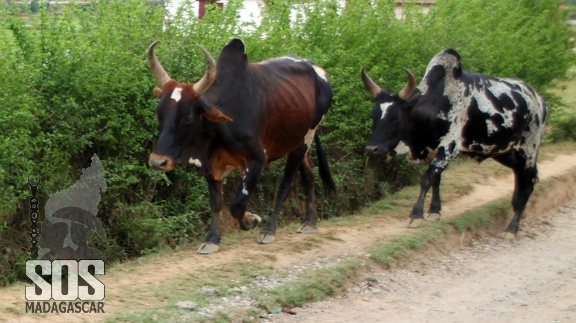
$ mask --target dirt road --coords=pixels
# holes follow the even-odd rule
[[[417,263],[400,270],[374,272],[343,296],[293,310],[297,315],[282,314],[269,317],[274,322],[472,322],[576,322],[576,199],[554,213],[525,228],[525,234],[515,241],[507,241],[493,238],[482,242],[473,247],[439,258]]]
[[[430,259],[411,269],[375,274],[369,285],[359,284],[359,293],[351,292],[346,298],[338,299],[314,309],[300,309],[301,313],[294,316],[282,314],[270,317],[275,320],[292,320],[290,322],[354,322],[375,321],[394,322],[417,321],[421,322],[467,321],[502,321],[515,320],[521,315],[529,319],[533,308],[539,313],[568,315],[576,321],[576,291],[575,276],[574,240],[576,215],[571,215],[569,219],[549,227],[551,231],[542,233],[536,231],[531,235],[524,234],[512,242],[494,241],[489,244],[443,260]],[[297,267],[304,267],[322,257],[328,258],[346,254],[351,255],[366,254],[366,248],[379,241],[414,230],[406,227],[406,211],[401,211],[400,216],[363,218],[356,223],[344,226],[321,225],[317,234],[303,236],[283,230],[273,245],[255,245],[253,233],[236,233],[242,243],[223,241],[224,247],[219,253],[206,257],[195,254],[192,248],[125,263],[113,267],[102,279],[106,287],[106,314],[31,315],[24,313],[24,283],[0,289],[0,322],[22,322],[55,321],[59,322],[98,321],[126,311],[126,299],[130,299],[130,311],[143,311],[151,307],[174,306],[171,297],[155,291],[167,289],[178,281],[177,291],[185,288],[186,278],[241,262],[256,261],[275,270]],[[513,178],[507,170],[506,175],[475,185],[469,194],[443,205],[443,218],[456,216],[465,211],[511,193],[513,186]],[[539,162],[540,178],[544,179],[565,174],[576,166],[576,154],[554,154],[554,158]],[[525,248],[542,254],[527,255],[527,265],[515,263],[525,258],[512,257],[524,243],[533,245]],[[556,293],[554,297],[542,293],[542,302],[550,298],[550,304],[533,301],[532,294],[547,286]],[[566,192],[556,192],[548,198],[548,205],[561,205],[553,201],[567,201]],[[495,285],[484,280],[497,273],[511,274]],[[559,237],[557,242],[545,243],[550,239],[556,239],[552,234],[564,227],[570,227],[565,238]],[[531,220],[522,222],[523,232],[528,232]],[[463,291],[470,291],[470,299],[461,302]],[[563,321],[563,317],[545,317],[545,323],[554,319]],[[485,255],[488,259],[476,262],[472,260]],[[574,194],[574,183],[565,185]],[[434,292],[434,286],[443,286],[444,290]],[[558,251],[557,256],[546,257],[552,251]],[[530,275],[536,276],[536,282],[531,284]],[[494,310],[503,309],[492,316],[487,316]],[[558,257],[556,265],[547,264]],[[463,313],[471,316],[461,317],[454,316]],[[570,241],[568,232],[574,232]],[[492,263],[493,267],[481,268]],[[552,276],[543,276],[544,271]],[[532,270],[530,274],[521,270]],[[471,252],[469,259],[464,256]],[[362,320],[355,319],[365,315]]]

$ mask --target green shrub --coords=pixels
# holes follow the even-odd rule
[[[563,111],[558,109],[554,112],[557,112],[557,116],[554,116],[553,122],[553,126],[551,132],[548,137],[552,141],[558,142],[568,140],[576,140],[576,111],[573,109],[564,108]]]
[[[156,250],[165,244],[176,244],[200,237],[205,233],[209,210],[206,184],[190,165],[166,175],[148,169],[146,163],[157,136],[156,99],[150,91],[156,84],[145,59],[145,49],[154,40],[161,40],[156,53],[172,77],[183,82],[196,82],[206,67],[197,45],[202,43],[216,58],[221,48],[233,37],[243,38],[251,62],[294,53],[311,59],[329,72],[335,90],[333,105],[320,131],[339,191],[338,199],[329,199],[318,189],[318,208],[322,217],[342,215],[353,211],[372,200],[418,180],[422,167],[409,164],[400,159],[368,161],[377,168],[367,171],[364,147],[371,133],[369,112],[373,104],[358,75],[364,65],[376,82],[392,91],[398,91],[407,80],[401,67],[407,67],[420,76],[433,54],[446,47],[454,47],[462,54],[464,69],[502,76],[522,77],[549,98],[546,90],[574,64],[570,31],[556,0],[528,1],[439,0],[428,15],[422,14],[418,5],[410,5],[403,20],[396,19],[393,10],[394,2],[350,0],[344,5],[338,0],[302,1],[266,1],[260,25],[239,20],[241,0],[232,0],[221,10],[214,5],[209,5],[205,19],[196,19],[189,0],[174,16],[169,17],[162,6],[143,0],[111,0],[53,8],[33,2],[29,19],[21,18],[19,13],[27,7],[10,2],[0,7],[0,102],[3,112],[0,116],[0,180],[2,184],[0,220],[0,283],[6,283],[22,277],[16,265],[26,258],[25,237],[29,194],[26,177],[40,173],[42,179],[40,195],[44,204],[50,194],[74,184],[94,153],[103,161],[108,188],[99,205],[99,216],[108,232],[107,240],[95,242],[108,261],[120,260]],[[270,212],[283,167],[278,162],[266,171],[250,206],[264,216]],[[303,214],[298,199],[302,193],[296,188],[284,211],[291,220]],[[227,179],[226,196],[232,195],[239,180],[236,175]],[[558,128],[568,130],[573,122],[558,118]],[[564,112],[553,105],[553,113]],[[299,8],[294,15],[291,8]]]

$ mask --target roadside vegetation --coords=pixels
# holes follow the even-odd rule
[[[339,192],[337,199],[330,199],[318,190],[318,207],[324,219],[351,214],[378,198],[396,197],[379,203],[384,207],[393,207],[403,202],[397,192],[404,186],[416,183],[423,168],[400,160],[365,160],[364,147],[371,130],[369,115],[372,103],[360,80],[359,71],[364,65],[375,81],[393,91],[400,89],[407,79],[401,67],[408,67],[417,75],[422,75],[430,58],[443,48],[452,47],[460,51],[465,69],[494,75],[522,78],[535,87],[551,103],[551,134],[546,140],[575,140],[576,115],[573,108],[562,105],[561,94],[553,91],[575,61],[571,37],[573,33],[557,0],[488,2],[480,0],[453,1],[439,0],[427,15],[417,5],[407,5],[406,16],[399,20],[394,16],[393,2],[350,0],[344,7],[336,0],[306,1],[268,1],[259,26],[239,20],[240,0],[229,1],[223,9],[210,5],[203,20],[196,19],[188,0],[176,14],[168,14],[161,3],[141,0],[111,0],[48,9],[35,0],[28,18],[21,17],[22,6],[7,2],[0,5],[0,102],[3,112],[0,116],[0,182],[3,188],[0,197],[0,286],[23,278],[24,263],[28,258],[28,176],[41,175],[40,195],[42,206],[50,194],[73,185],[95,152],[103,162],[108,189],[102,196],[98,216],[107,230],[107,240],[94,243],[108,261],[113,262],[153,253],[167,246],[181,246],[202,237],[205,233],[209,207],[206,184],[191,165],[166,174],[150,170],[146,164],[157,137],[156,100],[151,90],[156,84],[145,59],[145,50],[152,41],[161,40],[156,53],[172,77],[185,82],[195,82],[204,73],[204,62],[197,45],[201,44],[217,57],[221,48],[233,37],[244,39],[251,62],[294,53],[311,59],[329,72],[335,89],[334,103],[320,130]],[[283,167],[281,162],[266,170],[250,208],[267,219]],[[296,221],[303,212],[297,185],[284,210],[284,224]],[[227,196],[236,188],[238,177],[228,178]]]
[[[154,319],[165,321],[236,322],[257,322],[260,314],[290,312],[292,308],[339,295],[347,291],[372,270],[382,268],[393,269],[409,262],[416,257],[451,251],[458,248],[466,248],[474,241],[501,233],[512,213],[510,206],[511,194],[507,195],[457,216],[430,223],[424,227],[394,236],[368,247],[366,255],[350,255],[332,260],[330,266],[306,269],[296,279],[272,288],[259,285],[256,277],[280,275],[278,270],[273,270],[257,259],[252,258],[250,262],[231,263],[229,267],[198,273],[190,277],[180,277],[169,283],[165,283],[130,300],[136,304],[154,302],[155,306],[144,309],[118,313],[106,319],[110,322],[123,321],[146,321]],[[530,215],[524,221],[524,227],[528,228],[531,222],[546,221],[545,212],[576,196],[575,191],[565,192],[570,183],[576,180],[576,174],[572,168],[565,176],[550,178],[538,183],[530,203]],[[401,215],[406,220],[411,205],[388,207],[384,208],[372,205],[353,215],[356,221],[345,225],[357,228]],[[202,315],[206,308],[213,308],[225,298],[231,299],[235,297],[251,300],[245,308],[227,308],[208,316]],[[468,174],[472,179],[485,178],[482,173],[470,172],[471,165],[465,162],[450,169],[450,175]],[[446,203],[460,198],[459,189],[450,183],[445,189]],[[180,309],[174,304],[181,301],[193,301],[197,306],[193,312]],[[323,223],[323,228],[335,226],[347,221],[347,216]],[[394,198],[413,193],[413,187],[407,187],[390,196]],[[504,168],[494,162],[480,167],[498,171]],[[238,292],[238,286],[247,286],[246,292]],[[297,253],[291,240],[289,252]],[[563,195],[564,199],[556,199],[556,195]],[[327,234],[320,239],[329,239]]]

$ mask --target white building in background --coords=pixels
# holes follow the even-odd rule
[[[261,22],[261,14],[262,8],[266,5],[264,0],[243,0],[243,7],[240,11],[240,18],[242,22],[246,22],[258,24]],[[394,10],[397,19],[404,19],[404,8],[407,4],[421,6],[423,13],[428,13],[432,5],[436,4],[436,0],[401,0],[396,2]],[[206,4],[215,4],[220,7],[224,7],[231,1],[227,0],[188,0],[191,4],[191,10],[197,18],[203,18],[206,12]],[[184,0],[169,0],[167,8],[170,14],[175,14],[178,7],[187,2]],[[347,0],[339,0],[343,7]],[[292,14],[294,17],[297,13],[297,8]]]
[[[403,1],[396,1],[395,10],[394,8],[395,15],[397,19],[402,20],[405,18],[404,11],[404,6],[407,4],[416,5],[421,7],[422,12],[427,14],[430,10],[431,6],[435,4],[437,0],[405,0]]]
[[[209,5],[215,4],[219,7],[224,7],[231,1],[227,0],[168,0],[166,6],[170,15],[175,15],[179,7],[185,5],[189,5],[188,11],[193,13],[195,17],[203,18],[206,13],[206,6]],[[243,6],[240,10],[240,18],[242,22],[260,23],[262,7],[266,5],[264,0],[243,0]]]

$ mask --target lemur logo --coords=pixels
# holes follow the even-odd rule
[[[37,260],[29,260],[26,264],[26,273],[35,285],[26,287],[26,312],[39,313],[104,313],[104,285],[95,276],[104,274],[104,265],[102,253],[89,245],[94,233],[104,240],[106,236],[104,229],[97,216],[101,195],[107,188],[102,164],[98,156],[94,154],[90,167],[83,170],[79,180],[69,188],[50,195],[45,205],[45,219],[38,230],[39,198],[36,196],[40,182],[40,178],[36,183],[29,182],[32,195],[30,199],[30,236],[32,244],[31,253],[32,258],[37,256]]]

